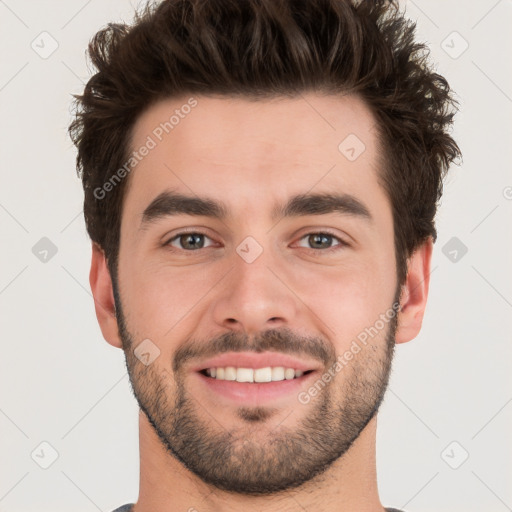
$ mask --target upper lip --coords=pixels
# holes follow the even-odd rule
[[[290,355],[271,351],[262,353],[248,352],[233,352],[225,353],[203,362],[193,367],[192,370],[197,371],[201,371],[209,368],[220,367],[254,368],[253,369],[268,367],[280,367],[291,368],[303,371],[314,370],[319,368],[318,362],[299,359]]]

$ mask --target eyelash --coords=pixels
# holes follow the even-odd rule
[[[309,232],[300,237],[299,240],[301,240],[312,235],[326,235],[334,239],[339,242],[339,244],[325,249],[319,249],[308,247],[304,248],[317,253],[321,252],[325,253],[340,250],[349,246],[349,244],[333,233],[328,230],[322,230],[320,231],[315,231]],[[184,231],[175,235],[170,239],[164,243],[164,247],[169,247],[173,250],[188,252],[198,252],[199,250],[209,248],[205,247],[198,249],[190,250],[172,247],[170,244],[174,241],[185,235],[199,235],[211,239],[207,234],[200,231]]]

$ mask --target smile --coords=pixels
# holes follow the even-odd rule
[[[219,380],[255,383],[261,383],[274,382],[299,378],[303,375],[311,372],[312,370],[303,371],[298,369],[288,368],[281,366],[257,368],[249,368],[228,366],[226,367],[218,367],[208,368],[202,371],[203,375]]]

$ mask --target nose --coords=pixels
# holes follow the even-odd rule
[[[233,267],[222,282],[213,304],[213,317],[216,324],[232,330],[239,330],[250,335],[270,328],[289,327],[296,321],[299,307],[297,298],[288,284],[290,280],[290,273],[285,266],[278,264],[266,250],[257,259],[249,263],[236,253],[233,258]]]

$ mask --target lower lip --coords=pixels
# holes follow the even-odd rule
[[[201,382],[212,392],[235,402],[246,405],[257,405],[261,403],[288,397],[295,394],[295,396],[306,388],[311,378],[315,376],[317,372],[313,371],[300,377],[288,380],[267,382],[263,383],[252,383],[223,380],[218,380],[214,378],[206,376],[198,372],[194,373],[199,377]]]

